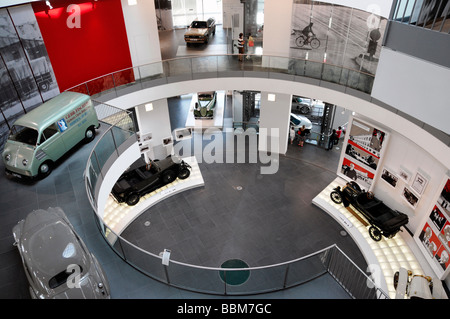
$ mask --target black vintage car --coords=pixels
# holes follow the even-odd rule
[[[191,166],[179,158],[169,156],[161,161],[156,160],[147,163],[141,158],[132,165],[128,170],[124,172],[114,185],[111,193],[116,201],[120,203],[124,202],[131,206],[135,205],[139,202],[140,197],[174,181],[176,178],[185,179],[189,177],[191,170]]]
[[[340,186],[334,188],[330,195],[331,200],[338,204],[342,204],[347,208],[350,204],[360,213],[364,216],[366,220],[370,223],[369,234],[372,239],[376,241],[381,241],[382,237],[393,238],[402,226],[406,225],[409,221],[408,216],[405,214],[391,209],[380,200],[376,198],[372,192],[367,192],[361,189],[357,183],[352,181],[347,183],[345,187],[341,188]]]

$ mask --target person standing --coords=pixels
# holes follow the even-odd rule
[[[336,145],[338,140],[336,129],[333,129],[331,134],[329,138],[328,145],[327,151],[328,150],[332,149],[336,142]]]
[[[336,132],[338,141],[341,136],[342,132],[342,128],[343,127],[339,126],[337,131]]]
[[[291,125],[289,133],[290,139],[290,144],[292,145],[295,139],[296,132],[295,131],[294,127],[292,126]]]
[[[306,128],[304,124],[301,128],[299,128],[298,132],[297,132],[299,136],[299,141],[298,145],[302,147],[303,147],[304,142],[306,138]]]
[[[254,39],[251,35],[251,33],[249,33],[248,36],[248,46],[246,59],[250,59],[250,54],[253,54],[254,52]]]
[[[245,42],[243,33],[240,33],[239,36],[237,44],[238,52],[239,50],[239,55],[238,60],[242,62],[243,60],[244,48]]]

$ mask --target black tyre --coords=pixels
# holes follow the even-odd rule
[[[372,225],[369,229],[369,234],[370,236],[373,240],[378,242],[379,241],[382,239],[382,235],[381,231],[377,228],[373,226]]]
[[[46,177],[51,174],[53,163],[49,161],[47,161],[43,163],[39,166],[38,174],[38,178],[41,179],[45,178]]]
[[[342,201],[342,197],[341,194],[337,191],[333,191],[330,193],[330,197],[333,202],[337,204],[341,204],[343,200]]]
[[[94,140],[95,138],[95,131],[94,127],[90,127],[86,130],[85,135],[85,140],[84,138],[85,143],[88,143]]]
[[[310,112],[310,108],[307,106],[302,106],[300,109],[300,113],[303,114],[308,114]]]
[[[190,175],[190,170],[187,168],[182,168],[179,173],[178,175],[178,179],[179,178],[183,180],[189,177]]]
[[[320,46],[320,42],[317,38],[313,38],[310,42],[311,48],[316,49]]]
[[[139,201],[140,200],[140,196],[139,195],[135,193],[130,193],[132,194],[129,194],[126,200],[127,205],[132,206],[136,205]]]
[[[162,176],[162,180],[164,184],[167,184],[173,182],[176,178],[177,177],[175,172],[171,170],[167,170],[169,171],[164,172]]]

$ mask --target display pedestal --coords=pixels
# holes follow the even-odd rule
[[[195,104],[198,100],[197,94],[194,94],[191,101],[185,126],[186,128],[195,129],[216,129],[221,130],[223,129],[224,119],[225,95],[225,91],[217,91],[216,106],[215,105],[214,115],[213,119],[195,119],[193,111],[195,107]]]
[[[113,198],[110,194],[105,205],[103,219],[104,222],[108,227],[106,234],[107,239],[113,246],[117,238],[116,235],[120,235],[130,223],[142,213],[154,205],[170,196],[177,194],[183,191],[197,187],[204,186],[204,181],[197,162],[194,156],[183,158],[186,163],[190,165],[192,169],[190,175],[187,179],[182,180],[178,178],[174,181],[142,197],[138,203],[133,206],[129,206],[125,203],[117,203]]]
[[[370,267],[374,267],[380,271],[382,275],[378,283],[380,288],[386,292],[391,298],[395,298],[396,293],[393,283],[394,274],[402,267],[413,272],[414,274],[433,275],[433,272],[421,254],[415,254],[419,250],[413,239],[406,230],[398,233],[394,238],[388,239],[384,237],[378,242],[371,239],[366,226],[348,210],[341,204],[334,203],[330,198],[330,194],[333,189],[338,186],[344,187],[347,182],[343,179],[338,177],[313,199],[312,203],[321,208],[341,224],[357,245],[365,258],[367,263]]]

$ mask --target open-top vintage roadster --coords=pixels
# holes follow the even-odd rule
[[[346,207],[352,205],[358,212],[362,214],[371,226],[369,228],[369,234],[372,239],[376,241],[380,241],[384,235],[387,238],[392,238],[401,230],[400,228],[408,223],[409,219],[407,215],[396,210],[394,210],[385,205],[382,201],[376,198],[372,192],[367,192],[361,189],[357,183],[352,181],[347,183],[341,190],[340,186],[334,188],[330,195],[332,201],[338,204],[342,204]]]
[[[139,201],[141,196],[143,196],[159,188],[172,182],[177,178],[184,179],[188,178],[190,175],[191,166],[177,157],[168,156],[168,157],[162,160],[151,160],[150,163],[146,163],[141,157],[126,171],[122,174],[113,187],[111,193],[116,201],[120,203],[125,202],[130,206],[136,205]]]

